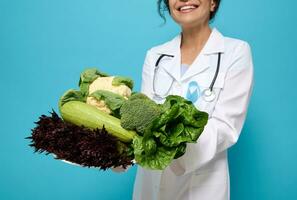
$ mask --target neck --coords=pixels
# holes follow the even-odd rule
[[[181,48],[197,50],[202,48],[208,39],[211,33],[211,29],[208,24],[207,25],[194,27],[188,28],[182,28],[182,33]]]

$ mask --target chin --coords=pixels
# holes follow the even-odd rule
[[[182,20],[178,22],[179,25],[184,28],[189,28],[196,27],[203,24],[203,22],[192,19],[188,19],[186,20]]]

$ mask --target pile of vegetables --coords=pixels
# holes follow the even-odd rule
[[[121,166],[125,168],[129,165],[133,165],[134,161],[139,165],[148,169],[163,170],[174,160],[185,154],[187,143],[196,143],[199,137],[203,131],[208,119],[208,114],[199,110],[189,101],[180,96],[174,95],[167,96],[164,104],[157,104],[143,93],[132,92],[133,88],[133,82],[130,78],[119,76],[110,76],[95,69],[96,68],[87,69],[81,74],[79,82],[79,90],[70,89],[59,99],[59,109],[61,118],[53,111],[50,116],[42,115],[33,130],[31,136],[27,138],[32,140],[30,146],[35,147],[35,152],[46,152],[46,154],[54,154],[57,159],[69,161],[87,167],[97,167],[104,170],[113,167]]]

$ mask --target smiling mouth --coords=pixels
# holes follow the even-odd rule
[[[196,5],[184,5],[186,6],[182,6],[178,8],[178,11],[182,13],[187,13],[192,11],[198,8],[200,6]]]

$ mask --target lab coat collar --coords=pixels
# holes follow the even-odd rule
[[[194,60],[191,67],[186,72],[182,78],[180,76],[181,55],[180,53],[181,37],[181,33],[167,43],[163,45],[156,48],[156,51],[159,55],[164,54],[175,55],[171,62],[163,66],[166,71],[177,81],[180,82],[189,78],[205,70],[210,67],[210,60],[209,55],[221,52],[222,54],[224,51],[224,36],[215,28],[213,28],[210,36],[200,53],[198,57]]]

